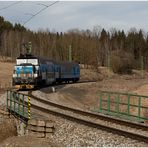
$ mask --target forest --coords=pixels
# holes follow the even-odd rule
[[[111,28],[109,31],[96,25],[92,30],[87,29],[87,30],[72,29],[66,32],[61,32],[51,31],[48,29],[40,29],[37,31],[32,31],[26,28],[20,24],[13,24],[7,21],[2,17],[0,17],[0,60],[14,62],[16,58],[23,50],[23,43],[32,42],[32,53],[39,56],[46,57],[57,60],[69,60],[69,49],[71,46],[72,54],[72,60],[80,63],[86,66],[91,65],[92,68],[96,69],[100,66],[107,66],[111,68],[114,72],[119,73],[131,73],[133,69],[143,69],[148,70],[148,34],[141,29],[137,30],[136,28],[132,28],[126,32],[123,30],[118,30],[115,28]]]

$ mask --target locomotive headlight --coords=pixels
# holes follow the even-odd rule
[[[34,74],[34,78],[35,78],[39,75],[37,74],[38,73]]]
[[[37,74],[39,70],[39,66],[35,66],[35,73]]]
[[[13,74],[13,77],[17,77],[17,74]]]

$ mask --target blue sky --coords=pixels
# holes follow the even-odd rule
[[[140,28],[147,32],[148,32],[148,1],[142,1],[144,2],[136,1],[137,2],[130,1],[132,2],[126,1],[122,2],[118,1],[81,1],[59,1],[59,2],[42,12],[27,23],[24,26],[32,30],[45,29],[53,30],[61,32],[66,31],[70,29],[76,28],[81,29],[92,29],[96,26],[100,26],[108,30],[112,28],[123,29],[126,31],[133,27],[140,29]],[[32,16],[29,14],[34,14],[40,10],[45,7],[42,5],[37,5],[40,3],[48,5],[54,2],[50,1],[23,1],[13,6],[6,9],[1,10],[1,9],[15,2],[13,1],[10,2],[6,1],[0,1],[0,11],[0,15],[2,16],[7,20],[13,23],[17,22],[22,24]]]

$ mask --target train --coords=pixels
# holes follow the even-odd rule
[[[67,61],[58,61],[50,59],[32,55],[33,54],[26,54],[24,55],[20,55],[20,56],[16,58],[16,64],[14,67],[13,75],[12,80],[12,84],[15,88],[20,89],[32,89],[40,86],[44,86],[53,85],[59,83],[63,83],[63,82],[67,83],[71,82],[75,83],[75,82],[79,81],[80,77],[80,67],[78,63],[71,61],[73,62]]]

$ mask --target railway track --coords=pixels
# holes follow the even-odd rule
[[[104,130],[117,134],[132,138],[132,139],[136,139],[148,143],[148,126],[141,124],[131,122],[113,118],[98,114],[69,107],[54,103],[49,101],[42,98],[37,97],[33,95],[32,96],[32,91],[29,91],[28,95],[31,97],[31,107],[35,109],[39,110],[43,112],[48,113],[65,118],[72,121],[87,125],[88,126],[95,128],[103,129]]]
[[[83,81],[78,81],[74,83],[72,82],[65,83],[67,82],[63,83],[65,82],[61,83],[57,83],[53,85],[48,86],[38,87],[37,89],[47,88],[48,87],[52,87],[50,86],[57,88],[55,89],[59,89],[61,87],[59,86],[72,85],[82,84],[91,83],[95,83],[98,81],[96,80],[87,80]]]
[[[79,81],[78,81],[75,83],[70,83],[68,84],[73,84],[86,83],[90,83],[97,82],[97,80],[82,80],[84,81],[81,80]]]
[[[81,84],[85,83],[83,84],[88,83],[94,83],[98,81],[96,80],[87,80],[83,81],[78,81],[74,83],[73,82],[65,83],[67,82],[63,83],[57,83],[53,85],[46,86],[42,86],[34,88],[33,90],[38,90],[43,88],[50,87],[51,86],[56,87],[64,85],[72,85],[77,84]],[[8,88],[7,90],[17,91],[15,92],[19,92],[23,93],[21,91],[27,90],[28,91],[30,90],[24,89],[20,89],[22,90],[12,87]]]

